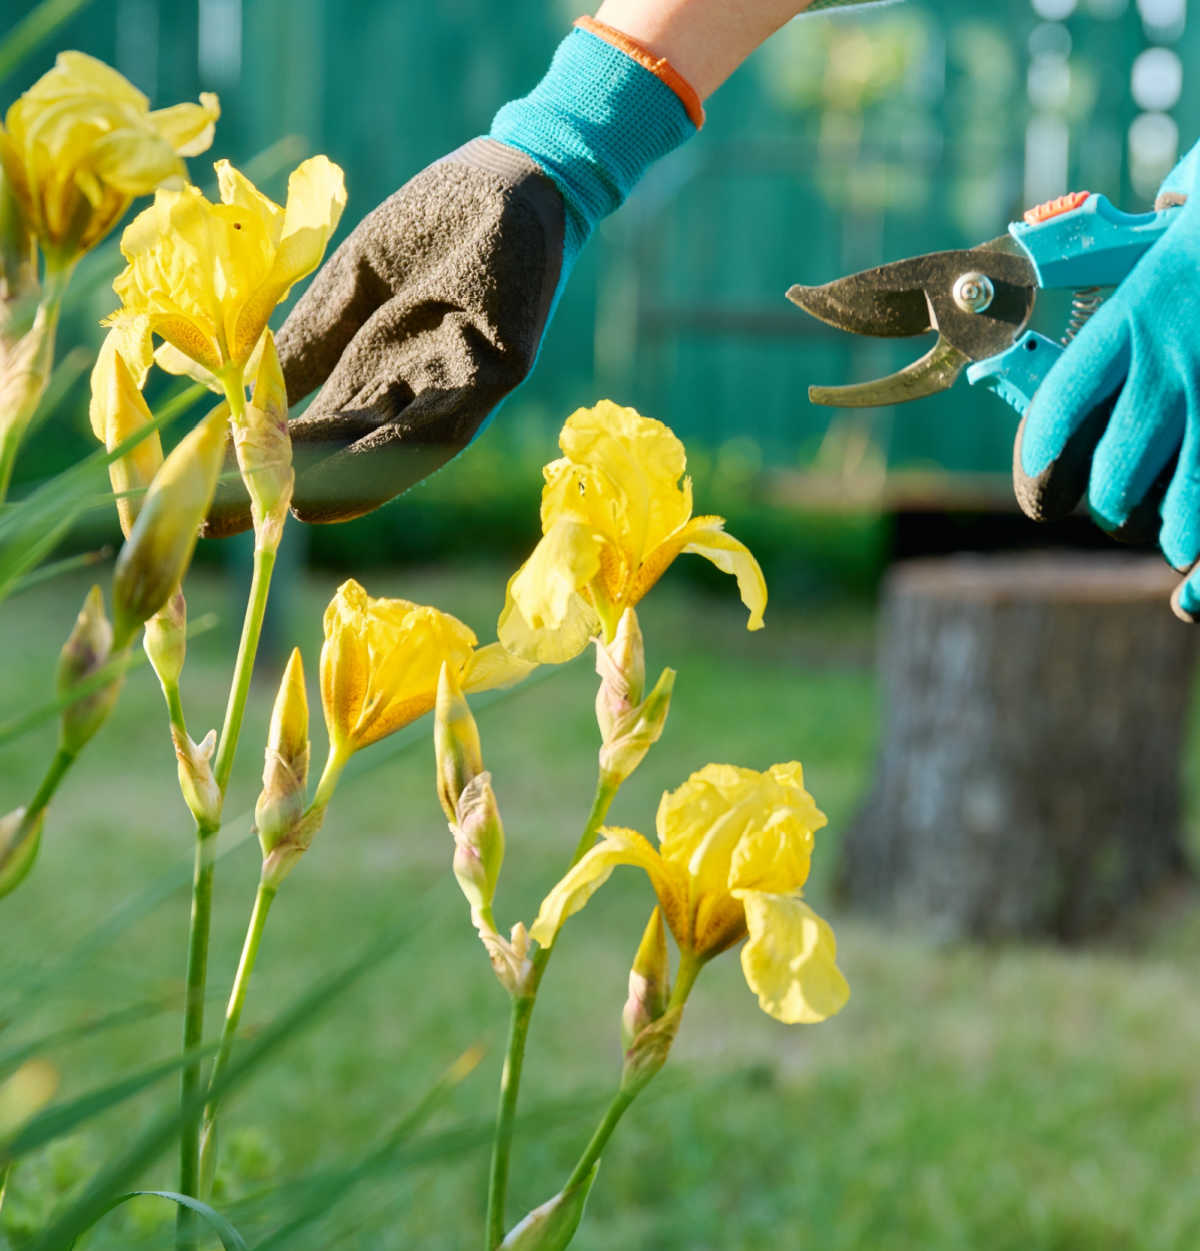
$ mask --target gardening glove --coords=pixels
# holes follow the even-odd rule
[[[477,138],[424,170],[366,217],[328,260],[288,317],[276,341],[291,403],[321,388],[305,414],[289,423],[296,468],[293,512],[305,522],[337,522],[361,515],[388,501],[453,457],[482,429],[499,404],[530,372],[553,309],[580,250],[599,220],[619,207],[648,166],[696,132],[704,117],[697,94],[671,67],[614,29],[584,17],[560,45],[545,76],[529,95],[500,108],[486,137]],[[227,534],[249,526],[249,508],[235,479],[209,515],[208,534]]]
[[[1200,149],[1199,144],[1171,171],[1159,192],[1156,208],[1177,207],[1177,218],[1065,350],[1038,389],[1019,427],[1014,452],[1014,487],[1023,512],[1037,521],[1066,516],[1085,493],[1094,520],[1119,538],[1139,539],[1155,535],[1167,561],[1186,576],[1172,595],[1172,608],[1186,621],[1200,616],[1200,381]]]

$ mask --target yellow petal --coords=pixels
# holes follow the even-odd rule
[[[742,952],[742,966],[749,987],[754,990],[764,1011],[784,1023],[815,1023],[826,1019],[839,1011],[849,998],[849,988],[836,963],[836,942],[831,927],[798,897],[747,890],[734,892],[744,903],[749,938]]]
[[[94,57],[76,50],[69,50],[58,53],[54,69],[48,72],[27,94],[30,98],[55,98],[65,94],[93,93],[140,110],[148,109],[149,100],[117,71]]]
[[[322,155],[304,161],[290,176],[287,197],[272,265],[260,284],[248,298],[231,330],[230,348],[234,360],[252,347],[277,304],[285,299],[294,283],[317,268],[345,206],[346,195],[342,170]]]
[[[497,626],[498,640],[506,650],[525,660],[543,663],[559,663],[580,654],[599,629],[599,617],[579,592],[600,572],[603,541],[600,536],[575,520],[565,518],[555,523],[539,542],[530,557],[508,583],[505,605]]]
[[[144,387],[150,367],[154,360],[150,323],[147,317],[131,313],[123,309],[112,314],[101,323],[109,328],[109,336],[128,367],[138,388]]]
[[[369,611],[371,666],[367,696],[352,732],[358,747],[380,740],[433,708],[440,671],[444,663],[458,671],[464,667],[475,643],[475,634],[461,621],[434,608],[396,600],[371,600]]]
[[[189,187],[180,192],[159,189],[151,206],[134,218],[121,237],[121,249],[129,264],[112,285],[128,312],[146,316],[155,332],[213,373],[221,369],[222,300],[216,284],[226,285],[230,277],[228,260],[224,253],[229,231],[213,227],[232,224],[213,220],[216,207],[210,204],[195,187]]]
[[[203,366],[172,344],[164,341],[153,351],[153,360],[164,372],[177,376],[188,377],[204,386],[211,391],[218,394],[224,394],[224,387],[213,372]]]
[[[153,421],[152,415],[129,369],[117,348],[117,341],[110,331],[100,350],[91,378],[90,420],[96,436],[110,451]],[[117,507],[123,534],[129,535],[142,503],[142,492],[148,489],[164,459],[158,433],[154,430],[123,456],[109,464],[109,474],[113,489],[118,494]]]
[[[219,98],[213,93],[202,92],[199,98],[200,104],[184,103],[151,112],[149,118],[151,124],[178,155],[185,157],[199,155],[210,147],[214,133],[215,123],[220,116]]]
[[[369,676],[366,622],[367,595],[359,583],[349,579],[338,590],[324,613],[324,642],[320,657],[320,680],[323,710],[330,739],[335,746],[349,746],[350,733],[360,714]]]
[[[676,791],[664,793],[657,815],[657,827],[662,853],[668,861],[685,865],[700,896],[726,896],[733,888],[749,888],[780,893],[790,892],[802,885],[808,876],[814,834],[827,820],[803,786],[802,773],[798,764],[777,765],[765,773],[725,764],[710,764],[692,775]]]
[[[285,282],[287,287],[314,270],[319,265],[329,240],[339,222],[346,203],[346,194],[343,170],[320,154],[305,161],[290,175],[281,238],[273,275],[274,281]]]
[[[608,878],[616,865],[625,864],[643,868],[651,878],[663,906],[664,917],[673,930],[672,914],[679,915],[679,887],[657,852],[643,836],[632,830],[605,827],[601,841],[573,866],[546,897],[530,930],[530,936],[544,948],[552,945],[560,928],[567,918],[582,909],[591,897]]]
[[[461,676],[462,688],[468,692],[484,691],[508,687],[524,679],[538,667],[536,663],[524,660],[506,651],[500,643],[494,642],[473,652]]]
[[[133,127],[110,132],[92,143],[88,172],[104,183],[130,197],[146,194],[173,178],[182,186],[186,173],[182,162],[168,142],[153,134]]]
[[[559,439],[565,458],[546,467],[547,486],[543,494],[543,529],[547,529],[555,516],[564,513],[586,520],[624,555],[626,565],[633,570],[660,541],[686,523],[691,513],[690,483],[680,484],[686,462],[683,445],[667,425],[607,400],[591,408],[578,410],[567,419]]]
[[[693,520],[684,530],[685,543],[683,550],[706,558],[723,572],[735,576],[742,601],[749,611],[748,630],[762,629],[764,612],[767,600],[767,589],[761,567],[745,545],[724,531],[722,518],[702,517]]]
[[[273,246],[277,246],[282,232],[284,215],[284,209],[257,189],[252,182],[226,159],[220,159],[213,166],[217,174],[220,197],[223,204],[240,208],[258,219]]]

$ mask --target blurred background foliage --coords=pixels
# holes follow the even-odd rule
[[[782,298],[791,282],[815,282],[920,251],[973,245],[997,234],[1028,205],[1080,186],[1102,191],[1124,208],[1147,208],[1160,176],[1200,130],[1200,78],[1184,73],[1200,40],[1200,23],[1187,21],[1187,0],[993,0],[988,5],[915,0],[883,9],[799,19],[780,32],[710,100],[704,132],[655,168],[583,253],[531,378],[454,468],[367,521],[310,534],[313,557],[330,562],[415,558],[481,544],[510,555],[531,538],[525,499],[564,415],[605,395],[667,421],[702,458],[719,506],[754,518],[765,544],[804,567],[798,579],[861,585],[887,554],[885,519],[909,500],[1004,509],[1014,416],[996,398],[967,388],[904,408],[841,412],[809,405],[806,386],[879,376],[916,357],[923,346],[842,336],[806,317]],[[0,99],[12,99],[49,65],[58,47],[78,47],[113,63],[159,105],[216,90],[224,108],[212,154],[255,165],[269,190],[281,196],[286,172],[302,154],[324,152],[344,166],[351,197],[342,232],[416,171],[487,127],[498,105],[532,87],[576,11],[562,0],[498,7],[480,0],[449,0],[436,6],[360,0],[111,0],[83,6],[50,41],[0,82]],[[63,468],[87,448],[86,377],[66,371],[53,415],[17,470],[29,482]],[[74,291],[62,343],[95,344],[119,263],[115,240],[91,261]],[[1056,332],[1065,311],[1046,298],[1039,326]],[[32,0],[6,0],[14,21],[33,8]],[[193,178],[206,183],[208,157],[192,161]]]

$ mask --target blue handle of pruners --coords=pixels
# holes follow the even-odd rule
[[[1009,232],[1033,263],[1040,288],[1072,288],[1117,285],[1171,225],[1177,212],[1174,208],[1140,214],[1127,214],[1115,208],[1104,195],[1091,194],[1074,208],[1031,223],[1026,221],[1010,223]]]
[[[1040,221],[1011,223],[1009,231],[1033,264],[1040,287],[1074,288],[1117,285],[1174,221],[1175,208],[1141,214],[1127,214],[1117,209],[1101,194],[1091,194],[1075,208],[1053,214]],[[974,363],[965,371],[968,381],[993,391],[1023,416],[1036,390],[1064,349],[1061,345],[1036,332],[1027,331],[1005,352]]]
[[[1064,349],[1061,345],[1036,332],[1027,331],[1007,351],[969,365],[965,374],[970,385],[981,384],[1001,397],[1019,414],[1023,416],[1036,390]]]

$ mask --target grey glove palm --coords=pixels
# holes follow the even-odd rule
[[[469,442],[501,400],[521,382],[532,368],[559,280],[563,251],[563,203],[557,188],[529,157],[491,139],[477,139],[424,170],[365,218],[330,258],[288,317],[276,340],[291,404],[321,388],[305,414],[289,423],[297,478],[292,511],[305,522],[337,522],[359,516],[389,500],[449,460]],[[239,484],[229,476],[209,515],[208,534],[230,534],[250,526],[249,507]]]

